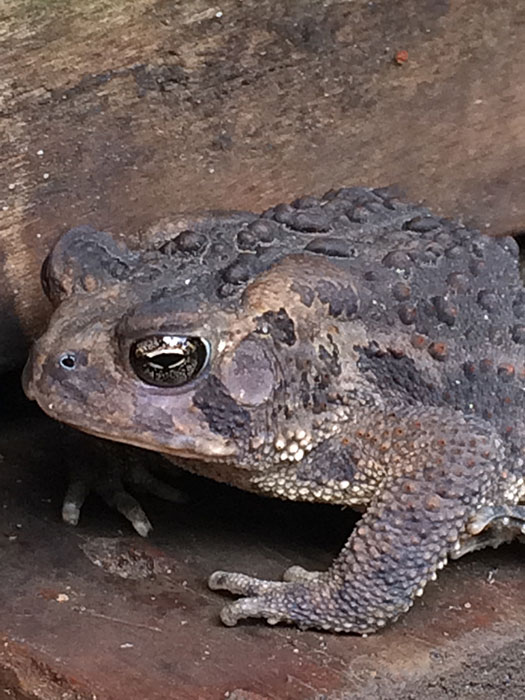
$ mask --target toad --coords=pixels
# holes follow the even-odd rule
[[[374,632],[404,613],[449,559],[488,545],[496,546],[525,533],[524,439],[520,427],[525,411],[525,293],[518,274],[518,249],[513,238],[489,238],[458,223],[435,216],[423,207],[399,201],[389,190],[351,187],[275,206],[261,215],[246,213],[215,214],[195,220],[191,226],[162,223],[139,251],[121,246],[111,235],[82,226],[62,235],[43,266],[44,289],[56,308],[47,330],[34,346],[23,378],[27,394],[54,418],[93,435],[156,451],[188,470],[248,490],[275,497],[356,507],[366,511],[328,571],[312,572],[292,566],[280,581],[261,580],[242,573],[214,572],[208,584],[239,596],[223,608],[221,618],[228,626],[250,616],[317,629],[364,634]]]

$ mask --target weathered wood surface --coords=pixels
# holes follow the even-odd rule
[[[0,363],[22,362],[27,341],[41,326],[49,310],[39,289],[38,270],[51,242],[66,228],[82,222],[131,235],[172,212],[220,208],[259,209],[304,192],[319,192],[340,184],[400,185],[411,199],[425,199],[432,208],[446,215],[463,216],[495,233],[519,230],[525,225],[525,0],[335,0],[241,1],[105,0],[0,0]],[[408,61],[400,66],[392,59],[398,50],[408,51]]]
[[[188,505],[176,507],[152,498],[143,499],[156,529],[147,541],[137,536],[118,514],[112,513],[93,497],[86,504],[79,528],[68,528],[58,519],[64,480],[56,461],[61,449],[60,430],[39,411],[24,404],[17,414],[15,386],[0,394],[0,453],[5,460],[0,471],[0,696],[20,700],[368,700],[522,699],[525,685],[525,613],[523,544],[485,551],[449,564],[408,614],[379,634],[364,638],[269,626],[255,619],[230,629],[221,625],[217,614],[227,596],[208,590],[204,581],[212,570],[226,568],[276,579],[292,563],[315,569],[327,566],[348,534],[357,516],[349,510],[266,499],[186,474],[178,484],[193,498]]]
[[[525,226],[525,0],[408,0],[354,1],[176,0],[0,0],[0,367],[23,362],[27,341],[44,323],[48,309],[39,288],[38,269],[52,241],[66,228],[83,222],[136,237],[157,220],[176,212],[218,208],[260,209],[303,192],[320,191],[343,184],[400,185],[411,199],[422,199],[442,214],[464,217],[495,233],[519,230]],[[275,577],[292,562],[316,568],[327,564],[352,523],[338,510],[270,502],[186,477],[194,505],[184,510],[148,501],[156,529],[149,543],[132,536],[119,517],[88,504],[79,530],[66,529],[57,519],[64,480],[55,470],[60,443],[48,420],[23,408],[13,416],[14,385],[2,385],[0,494],[0,691],[15,698],[198,699],[229,697],[233,700],[390,697],[517,697],[522,690],[525,616],[521,550],[509,548],[477,555],[451,566],[399,624],[367,640],[247,624],[231,631],[220,626],[216,614],[223,598],[206,590],[203,580],[213,568],[240,569]],[[151,578],[121,579],[122,572],[154,568]],[[398,49],[408,50],[408,61],[400,67],[392,58]],[[86,545],[104,561],[101,569],[88,557]],[[129,538],[114,537],[121,526]]]

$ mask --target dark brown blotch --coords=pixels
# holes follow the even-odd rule
[[[430,343],[428,350],[429,354],[435,359],[439,361],[443,361],[447,359],[448,355],[448,347],[446,343],[438,341]]]
[[[498,307],[498,295],[492,290],[485,289],[479,291],[477,298],[478,304],[486,311],[490,312],[494,312]]]
[[[406,269],[410,268],[414,264],[407,252],[402,250],[398,250],[396,251],[392,251],[388,253],[383,257],[382,262],[383,265],[389,268],[402,269]]]
[[[452,327],[455,324],[458,313],[457,307],[444,297],[434,297],[433,302],[438,320]]]
[[[351,285],[342,286],[329,279],[321,279],[316,282],[315,290],[320,301],[325,304],[328,304],[328,310],[329,314],[335,317],[343,316],[349,319],[355,317],[359,307],[359,301],[356,293]]]
[[[312,208],[305,211],[296,212],[290,223],[291,227],[300,232],[325,232],[330,230],[330,222],[329,218],[324,210],[320,208]]]
[[[411,295],[411,289],[409,284],[402,281],[397,281],[392,287],[392,294],[394,298],[398,301],[405,301],[409,299]]]
[[[456,292],[466,292],[470,286],[470,282],[469,278],[466,274],[459,272],[455,272],[450,274],[447,278],[447,284],[450,288]]]
[[[411,338],[411,343],[413,347],[417,349],[421,349],[425,347],[427,340],[425,336],[417,333],[414,333]]]
[[[285,309],[281,308],[278,312],[272,311],[268,311],[262,314],[257,320],[257,326],[259,331],[269,333],[275,341],[292,347],[296,341],[295,327],[293,319],[291,319]]]
[[[315,297],[315,293],[313,289],[307,284],[294,281],[290,287],[291,291],[295,293],[299,296],[301,303],[310,308],[314,301]]]
[[[180,233],[173,239],[165,243],[160,247],[160,251],[164,254],[171,255],[177,252],[182,252],[194,254],[201,252],[205,247],[208,241],[206,235],[202,233],[189,230],[185,230]]]
[[[317,484],[321,485],[331,481],[339,482],[344,480],[352,482],[357,468],[356,459],[351,446],[342,443],[334,438],[332,438],[321,443],[311,454],[311,459],[301,461],[297,471],[297,480],[312,481]]]
[[[463,370],[466,377],[470,380],[471,380],[475,379],[476,375],[476,367],[474,363],[470,362],[465,362],[463,365]]]
[[[255,256],[248,254],[242,254],[222,271],[222,277],[226,283],[235,284],[239,284],[247,281],[255,275],[256,271],[256,261]]]
[[[505,381],[509,381],[513,379],[515,375],[515,368],[512,364],[508,363],[504,363],[499,365],[497,371],[498,377]]]
[[[511,336],[514,341],[519,344],[525,344],[525,325],[516,325],[511,328]]]
[[[345,240],[329,237],[325,238],[316,238],[309,242],[305,249],[305,251],[333,257],[352,257],[353,251]]]
[[[423,233],[430,231],[439,227],[440,223],[439,219],[429,216],[418,216],[408,221],[403,224],[403,229]]]
[[[221,435],[234,438],[249,437],[251,426],[250,414],[234,400],[222,382],[214,375],[209,375],[206,381],[201,384],[194,394],[193,403],[205,416],[209,426],[212,431]]]
[[[256,235],[260,242],[265,243],[269,243],[273,241],[278,234],[280,229],[278,225],[271,221],[263,219],[259,219],[248,224],[248,230]]]
[[[406,325],[410,325],[416,322],[417,312],[415,307],[408,304],[404,304],[399,307],[398,311],[398,315],[402,323]]]

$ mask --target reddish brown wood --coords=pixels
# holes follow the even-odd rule
[[[347,700],[470,697],[470,692],[484,700],[500,695],[519,698],[525,681],[525,598],[523,594],[523,544],[474,554],[448,566],[409,613],[384,632],[366,639],[302,631],[282,626],[273,628],[254,621],[231,628],[222,627],[217,616],[225,597],[207,590],[207,574],[220,567],[275,578],[292,563],[318,569],[327,566],[353,525],[357,514],[335,508],[268,500],[187,475],[180,482],[192,498],[191,505],[175,507],[152,498],[142,500],[156,528],[148,541],[134,535],[125,522],[92,497],[86,506],[77,530],[60,523],[59,512],[65,481],[56,464],[61,448],[59,428],[26,404],[13,408],[16,387],[8,385],[9,406],[2,396],[0,453],[3,457],[0,475],[0,686],[31,700],[145,700],[320,700]]]

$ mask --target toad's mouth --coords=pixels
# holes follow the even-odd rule
[[[119,436],[103,430],[75,423],[74,421],[61,419],[61,422],[74,429],[97,438],[124,444],[177,458],[202,462],[225,463],[231,462],[237,451],[233,444],[218,445],[203,441],[194,440],[194,445],[189,447],[175,446],[164,444],[154,444],[139,435],[125,435]]]

